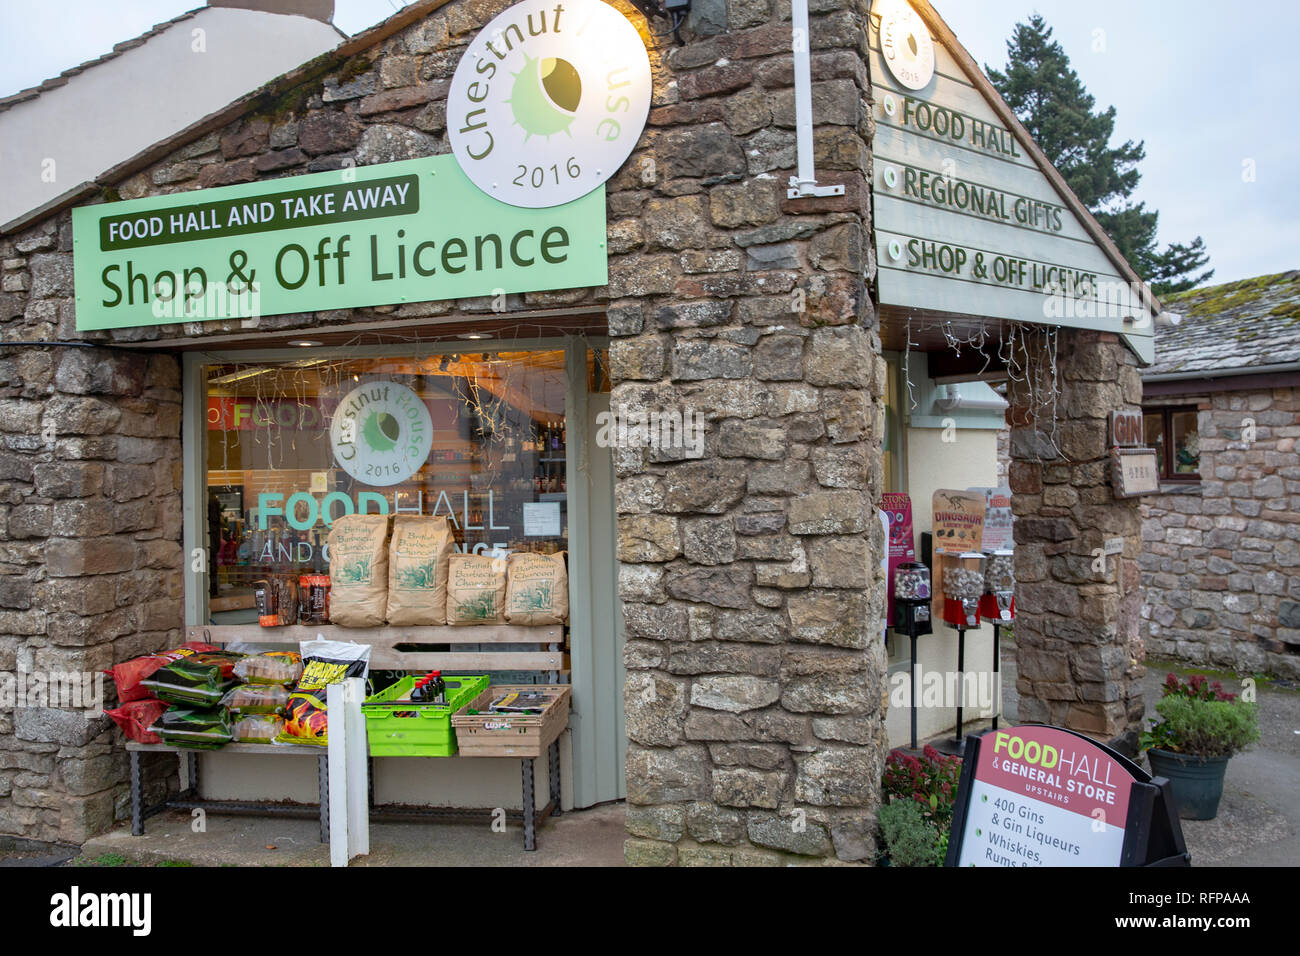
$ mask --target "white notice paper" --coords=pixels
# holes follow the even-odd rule
[[[523,503],[523,523],[525,536],[542,537],[561,537],[561,515],[559,502]]]

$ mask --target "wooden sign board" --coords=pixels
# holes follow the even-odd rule
[[[1156,449],[1146,448],[1114,448],[1112,456],[1113,484],[1115,495],[1121,498],[1126,498],[1159,493],[1159,469]]]
[[[982,490],[974,492],[951,489],[939,489],[934,492],[932,499],[932,516],[933,548],[936,553],[951,553],[956,554],[981,551],[986,507],[986,499]]]
[[[902,307],[917,313],[935,312],[990,316],[1031,324],[1096,329],[1119,333],[1148,362],[1153,358],[1153,314],[1133,285],[1071,206],[1003,111],[996,92],[926,3],[911,4],[931,28],[908,38],[933,60],[933,70],[906,74],[917,82],[904,84],[888,65],[897,46],[890,36],[890,18],[872,22],[867,35],[875,107],[873,213],[879,265],[878,288],[880,305]]]
[[[968,737],[946,860],[946,866],[1020,867],[1107,867],[1157,865],[1187,865],[1189,859],[1166,779],[1154,778],[1116,751],[1069,730],[1041,725],[1022,725]]]
[[[1135,409],[1112,410],[1110,417],[1110,446],[1130,448],[1141,447],[1144,443],[1143,415],[1141,410]]]

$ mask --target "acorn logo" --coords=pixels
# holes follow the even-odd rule
[[[446,104],[451,149],[464,173],[485,193],[514,206],[542,208],[561,205],[589,194],[616,173],[637,144],[648,116],[652,85],[648,55],[638,30],[615,8],[599,0],[523,0],[499,14],[470,43],[453,76]]]

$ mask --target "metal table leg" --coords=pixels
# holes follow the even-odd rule
[[[552,815],[557,816],[561,815],[561,788],[560,765],[558,737],[548,748],[548,772],[550,799],[552,806]]]
[[[198,800],[199,771],[198,767],[199,759],[199,754],[194,751],[188,751],[185,756],[187,768],[188,784],[188,792],[191,799]]]
[[[374,763],[373,757],[367,756],[368,801],[368,805],[371,810],[375,807],[375,786]]]
[[[330,836],[328,759],[324,753],[318,756],[318,782],[320,825],[320,842],[328,845]]]
[[[536,824],[536,814],[534,784],[534,758],[524,758],[520,760],[522,765],[523,800],[524,850],[533,852],[536,848],[535,832]]]
[[[140,754],[138,751],[129,751],[130,776],[131,816],[132,836],[139,836],[144,834],[142,797],[142,780]]]

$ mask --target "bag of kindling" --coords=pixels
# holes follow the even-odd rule
[[[388,623],[394,625],[439,625],[446,622],[446,595],[448,575],[448,560],[453,550],[454,539],[447,518],[410,515],[397,515],[394,520],[392,538],[389,546],[387,616]]]
[[[354,514],[336,518],[328,536],[331,581],[330,610],[331,623],[347,627],[375,627],[384,624],[386,617],[388,574],[388,533],[391,519],[386,515]]]
[[[105,710],[105,715],[109,717],[121,728],[128,739],[148,744],[162,744],[161,738],[148,730],[167,709],[170,705],[165,702],[154,699],[143,699],[128,702],[115,709]]]
[[[500,623],[504,618],[504,603],[506,587],[506,559],[481,555],[454,553],[448,559],[447,623],[457,626]]]
[[[328,745],[327,686],[352,677],[366,678],[371,650],[370,645],[320,639],[300,642],[300,647],[304,665],[302,676],[288,698],[283,729],[277,736],[277,741],[286,743]]]
[[[563,624],[567,619],[569,609],[565,553],[543,554],[527,552],[515,552],[508,557],[505,617],[507,623],[530,626]]]
[[[178,706],[202,709],[216,707],[224,695],[236,682],[233,672],[234,666],[245,655],[221,651],[195,653],[161,667],[140,684],[160,700]]]
[[[124,703],[140,700],[151,700],[156,699],[148,689],[141,686],[141,682],[162,667],[179,659],[201,652],[217,651],[217,647],[201,642],[189,642],[174,649],[138,657],[116,665],[104,672],[116,682],[119,702]]]

